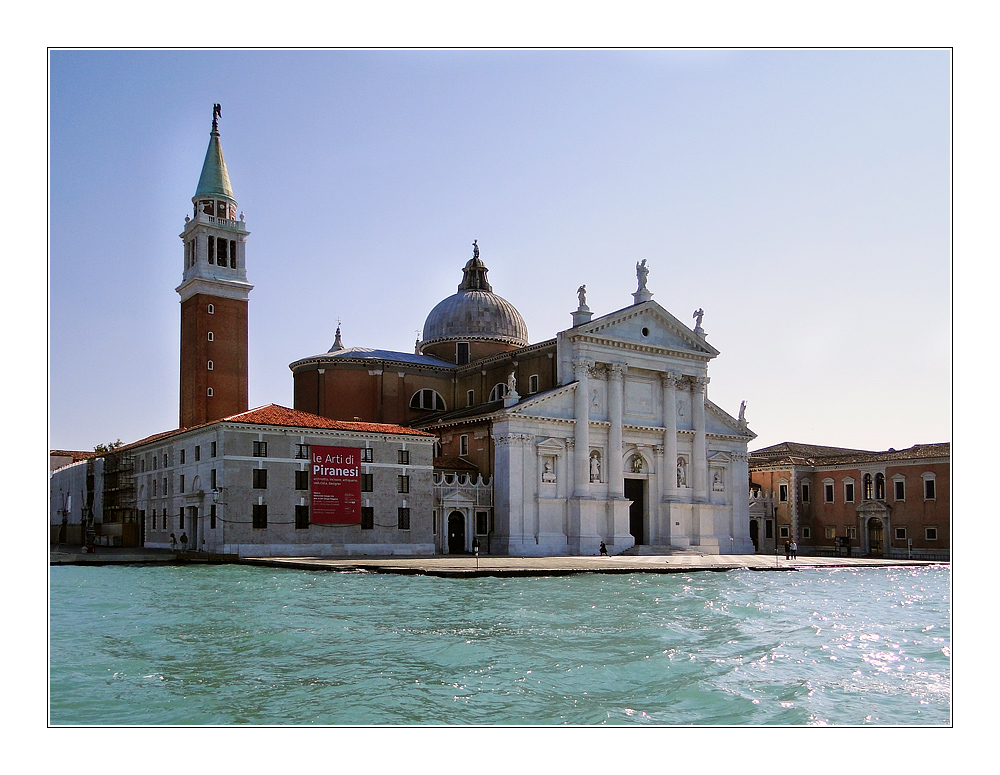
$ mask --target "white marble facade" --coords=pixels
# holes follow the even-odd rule
[[[575,326],[557,335],[559,387],[508,405],[494,421],[496,530],[507,553],[517,555],[597,554],[602,540],[613,554],[639,544],[695,548],[704,553],[752,553],[746,492],[748,477],[747,445],[755,436],[741,419],[735,419],[707,399],[707,365],[719,352],[706,342],[699,325],[694,332],[649,298],[595,320],[589,314],[574,313]]]

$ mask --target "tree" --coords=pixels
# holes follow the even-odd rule
[[[104,444],[99,444],[95,446],[94,451],[96,453],[105,453],[110,452],[124,446],[124,443],[119,438],[118,440]]]

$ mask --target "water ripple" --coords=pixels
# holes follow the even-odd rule
[[[240,566],[199,567],[54,567],[51,572],[50,717],[54,725],[313,724],[780,725],[947,724],[951,723],[950,581],[948,568],[833,570],[762,574],[746,571],[701,574],[457,579],[270,569]]]

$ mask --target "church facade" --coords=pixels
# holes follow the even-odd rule
[[[642,546],[695,548],[706,553],[753,553],[749,532],[747,443],[755,437],[742,417],[735,418],[708,400],[708,363],[720,353],[706,341],[699,310],[692,330],[652,299],[645,260],[636,267],[639,286],[630,305],[595,319],[582,286],[571,327],[549,340],[530,345],[526,325],[514,306],[492,291],[477,243],[457,291],[431,310],[413,354],[343,346],[339,329],[329,352],[292,362],[296,409],[334,418],[398,423],[436,434],[434,519],[440,552],[470,551],[475,540],[491,553],[530,556],[599,553],[602,542],[611,554]],[[449,486],[448,482],[487,482],[492,488],[492,507]]]

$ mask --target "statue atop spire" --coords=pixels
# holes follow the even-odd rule
[[[218,129],[218,119],[221,118],[221,104],[216,103],[213,107],[213,120],[212,131],[217,133]]]

